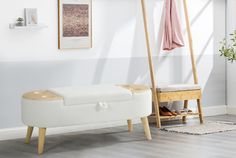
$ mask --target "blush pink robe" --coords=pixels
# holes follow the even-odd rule
[[[182,33],[181,29],[180,22],[178,14],[175,0],[165,0],[165,20],[164,33],[163,46],[163,50],[167,50],[168,51],[172,50],[176,48],[182,47],[184,46],[184,42]]]

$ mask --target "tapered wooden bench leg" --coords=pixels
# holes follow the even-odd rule
[[[29,126],[28,125],[27,132],[25,142],[27,144],[29,144],[30,143],[33,131],[33,127]]]
[[[147,117],[143,117],[142,116],[141,121],[143,125],[144,130],[147,140],[151,140],[152,139],[149,125],[148,118]]]
[[[184,108],[188,108],[188,100],[185,100],[184,103]],[[186,116],[183,116],[182,119],[183,122],[186,122]]]
[[[46,128],[39,128],[39,132],[38,143],[38,154],[42,154],[44,149],[45,140]]]
[[[201,99],[197,99],[197,103],[198,107],[199,117],[200,123],[204,123],[203,117],[203,113],[202,108]]]
[[[130,120],[127,120],[128,127],[128,131],[131,132],[133,131],[133,127],[132,120],[128,119]]]

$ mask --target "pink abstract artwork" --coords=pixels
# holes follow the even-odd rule
[[[88,37],[89,35],[89,5],[87,4],[63,4],[63,37]]]

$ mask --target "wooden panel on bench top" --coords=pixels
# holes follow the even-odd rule
[[[45,90],[40,90],[38,91],[29,92],[23,95],[23,98],[33,100],[59,100],[64,98],[52,92]]]
[[[201,91],[202,90],[189,90],[191,91],[187,90],[189,91],[184,91],[168,92],[159,92],[158,94],[159,102],[165,102],[176,101],[189,100],[200,99],[202,94]]]
[[[134,85],[129,84],[125,85],[117,85],[120,86],[129,90],[133,92],[134,93],[140,93],[151,89],[147,86],[143,85]]]
[[[52,92],[45,90],[39,90],[37,91],[29,92],[23,95],[23,98],[31,100],[58,100],[63,99],[63,97],[56,94]],[[129,90],[133,92],[134,93],[139,93],[144,91],[149,90],[149,87],[142,85],[118,85]]]

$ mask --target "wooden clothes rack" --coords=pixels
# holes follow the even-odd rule
[[[186,116],[191,115],[199,115],[200,122],[203,123],[203,118],[201,100],[202,92],[201,94],[201,89],[199,90],[178,91],[174,92],[168,92],[160,93],[157,91],[157,87],[156,82],[154,69],[152,55],[152,51],[150,45],[150,40],[148,28],[147,12],[146,9],[145,0],[141,0],[142,10],[144,25],[146,41],[148,57],[148,61],[149,65],[150,73],[152,88],[153,99],[154,105],[154,110],[155,112],[153,116],[155,119],[158,128],[162,127],[161,126],[161,119],[171,119],[174,117],[164,117],[160,116],[159,107],[159,103],[162,102],[175,101],[179,101],[183,100],[184,102],[184,108],[188,108],[188,100],[191,100],[196,99],[197,101],[198,109],[198,113],[194,113],[188,114],[178,115],[183,118],[181,119],[186,122]],[[186,0],[183,0],[185,19],[188,37],[189,44],[189,48],[191,59],[192,68],[194,80],[194,84],[198,84],[198,78],[195,60],[193,46],[191,29],[190,28],[190,23],[188,13],[187,4]]]

